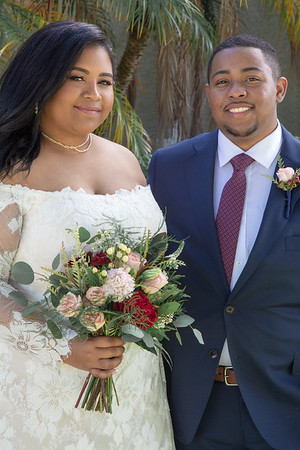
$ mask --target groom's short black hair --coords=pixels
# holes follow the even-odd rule
[[[207,70],[207,82],[209,83],[211,72],[211,68],[213,60],[216,54],[221,51],[225,49],[236,47],[248,47],[257,48],[261,50],[265,58],[266,63],[270,66],[274,79],[277,80],[280,76],[281,71],[279,62],[278,57],[274,48],[267,42],[255,36],[250,35],[246,34],[240,34],[231,37],[220,43],[214,50],[209,60]]]

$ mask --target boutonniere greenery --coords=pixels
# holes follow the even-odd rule
[[[270,179],[276,184],[278,188],[282,189],[286,194],[287,205],[286,206],[285,217],[288,218],[290,213],[291,195],[291,191],[295,188],[300,184],[300,168],[295,170],[290,167],[285,167],[284,161],[280,155],[278,157],[278,170],[276,173],[277,179],[270,177],[266,175],[265,176]]]

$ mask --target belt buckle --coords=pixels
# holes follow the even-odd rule
[[[231,369],[232,371],[233,369],[233,367],[231,366],[227,366],[225,367],[224,368],[224,377],[225,385],[228,386],[238,386],[238,384],[230,383],[229,383],[227,379],[229,378],[229,375],[227,375],[227,371]]]

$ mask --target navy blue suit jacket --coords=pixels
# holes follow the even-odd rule
[[[166,212],[168,232],[180,239],[187,238],[182,258],[187,266],[182,269],[190,298],[186,304],[187,313],[196,318],[195,325],[202,333],[205,345],[201,346],[194,337],[190,329],[182,330],[183,346],[179,345],[175,337],[166,346],[173,360],[173,370],[167,373],[169,399],[176,438],[186,444],[190,443],[195,435],[210,394],[224,341],[227,336],[233,365],[242,395],[254,422],[265,440],[277,450],[300,450],[300,200],[300,187],[295,188],[291,195],[291,208],[289,217],[285,218],[286,204],[285,192],[273,184],[257,238],[247,263],[232,292],[229,290],[220,255],[213,210],[213,182],[217,140],[217,130],[156,151],[153,156],[149,170],[149,180],[154,195],[162,210]],[[295,139],[283,127],[283,143],[280,151],[286,167],[300,168],[300,142]],[[234,306],[228,312],[227,305]]]

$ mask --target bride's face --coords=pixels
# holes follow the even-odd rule
[[[114,98],[112,65],[108,54],[104,48],[96,45],[89,45],[83,51],[71,71],[67,76],[63,85],[49,100],[42,114],[41,121],[41,130],[58,140],[68,141],[73,137],[81,138],[90,132],[94,131],[107,117],[112,107]]]

